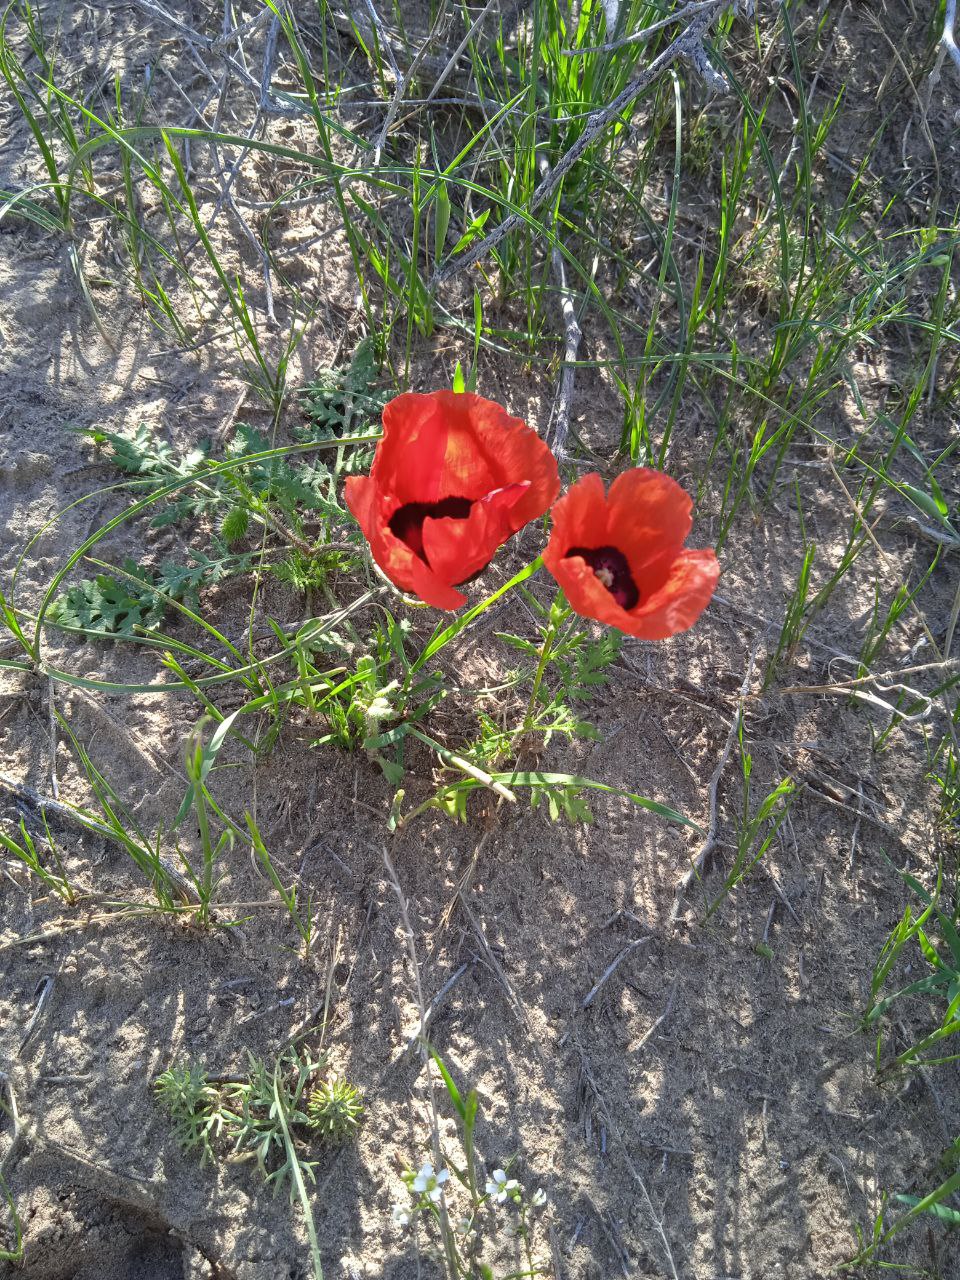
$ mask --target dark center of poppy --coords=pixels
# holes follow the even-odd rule
[[[597,548],[589,548],[575,547],[568,550],[565,558],[580,557],[588,564],[601,584],[609,591],[618,605],[625,610],[631,610],[639,603],[640,594],[632,576],[627,559],[621,551],[611,545]]]
[[[396,510],[389,520],[389,527],[392,533],[426,563],[423,540],[423,525],[426,518],[442,518],[465,519],[469,517],[474,500],[453,496],[434,503],[407,503]]]

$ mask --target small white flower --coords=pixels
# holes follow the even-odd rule
[[[508,1195],[515,1189],[519,1187],[518,1181],[514,1179],[508,1179],[504,1169],[495,1169],[491,1177],[486,1184],[486,1192],[499,1203],[504,1203]]]
[[[548,1200],[545,1192],[542,1188],[538,1188],[534,1193],[531,1200],[531,1204],[533,1208],[540,1208],[544,1206]]]
[[[443,1169],[435,1174],[432,1164],[427,1162],[420,1169],[413,1182],[413,1190],[421,1194],[426,1194],[433,1203],[439,1203],[443,1193],[443,1186],[449,1179],[449,1171]]]
[[[396,1203],[393,1208],[392,1217],[394,1224],[401,1227],[405,1227],[409,1225],[411,1218],[408,1208],[400,1203]]]

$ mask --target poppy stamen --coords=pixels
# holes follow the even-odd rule
[[[474,504],[473,500],[456,496],[452,496],[433,503],[407,503],[397,509],[389,520],[389,527],[394,536],[407,545],[419,558],[428,563],[424,550],[423,535],[423,523],[428,518],[439,519],[443,518],[462,519],[468,518]]]
[[[603,546],[598,548],[572,547],[566,553],[565,558],[579,557],[587,563],[600,583],[606,588],[619,606],[628,611],[632,609],[639,603],[640,593],[635,583],[626,557],[620,550],[612,546]]]

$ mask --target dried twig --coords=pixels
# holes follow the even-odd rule
[[[601,976],[582,1002],[582,1008],[586,1009],[592,1004],[603,987],[625,958],[641,946],[650,942],[652,938],[648,936],[629,942],[607,967]]]
[[[628,36],[600,45],[574,48],[560,50],[564,57],[578,57],[590,54],[612,52],[635,43],[642,43],[658,31],[675,24],[687,17],[715,5],[716,0],[690,0],[690,2],[666,17]]]
[[[669,919],[669,927],[674,926],[679,916],[684,894],[694,879],[700,876],[708,861],[716,844],[719,812],[718,794],[719,784],[734,743],[745,703],[748,697],[762,637],[758,637],[751,654],[738,694],[734,714],[731,720],[726,741],[708,787],[709,803],[709,822],[707,835],[696,858],[678,883]]]
[[[436,98],[440,90],[455,67],[474,35],[498,0],[487,0],[487,3],[473,22],[458,46],[448,58],[446,65],[436,78],[425,101],[427,105]]]
[[[398,902],[404,937],[414,979],[421,1029],[427,1024],[429,1017],[424,996],[413,930],[410,920],[407,900],[403,892],[386,846],[381,851],[388,882]],[[430,1107],[432,1152],[436,1169],[442,1167],[442,1153],[440,1143],[439,1117],[433,1073],[429,1068],[429,1049],[426,1041],[421,1033],[420,1038],[422,1062],[427,1069],[428,1094]],[[446,1206],[441,1199],[439,1206],[441,1233],[446,1251],[452,1235]]]
[[[928,90],[926,96],[926,107],[929,108],[929,101],[933,88],[940,80],[944,60],[949,55],[960,72],[960,49],[957,44],[955,33],[957,10],[957,0],[947,0],[944,19],[944,25],[939,44],[938,54],[928,80]]]
[[[437,31],[445,9],[440,5],[432,28],[424,39],[405,72],[398,77],[394,94],[386,113],[375,147],[373,161],[374,167],[379,165],[388,135],[408,87],[434,44]],[[367,0],[367,6],[373,18],[377,21],[376,13],[370,0]],[[394,71],[398,73],[398,69],[394,59],[393,63]]]
[[[45,1013],[54,989],[55,981],[55,974],[45,974],[40,979],[35,990],[36,1006],[27,1024],[18,1049],[18,1056],[22,1055],[39,1028],[40,1022]]]
[[[660,1241],[669,1270],[671,1280],[680,1280],[666,1231],[663,1218],[655,1209],[643,1178],[632,1160],[620,1129],[612,1113],[608,1108],[584,1051],[580,1047],[579,1052],[581,1073],[589,1085],[598,1109],[607,1125],[619,1144],[621,1154],[628,1171],[639,1189],[649,1218]]]
[[[561,310],[565,332],[565,347],[557,397],[548,434],[548,442],[560,462],[565,460],[567,436],[569,432],[577,358],[582,335],[572,294],[568,288],[563,257],[555,246],[551,249],[551,264],[558,281]]]
[[[561,313],[565,332],[565,347],[557,395],[546,434],[548,442],[561,464],[565,459],[566,438],[569,432],[576,364],[582,335],[572,292],[568,287],[564,257],[555,241],[550,250],[551,267],[556,280],[560,298]],[[543,178],[549,176],[550,168],[545,158],[541,157],[540,171]],[[551,225],[555,229],[557,221],[554,217]]]
[[[48,812],[67,824],[104,837],[122,848],[126,847],[118,834],[109,826],[60,801],[43,795],[30,786],[18,782],[0,771],[0,791],[4,791],[19,801],[28,805],[43,815]],[[196,887],[189,878],[184,875],[169,857],[160,853],[158,859],[164,871],[181,892],[193,903],[199,903],[200,899]]]
[[[472,967],[472,961],[468,961],[461,964],[458,968],[443,985],[427,1006],[416,1029],[403,1047],[394,1057],[394,1064],[400,1060],[425,1034],[431,1020],[445,997],[459,981],[462,976]]]
[[[637,1053],[645,1047],[661,1026],[671,1015],[675,1002],[678,984],[676,979],[671,986],[664,1010],[643,1035],[635,1042],[629,1045],[627,1049],[627,1053]]]
[[[7,1098],[6,1103],[0,1103],[3,1109],[10,1118],[12,1126],[12,1135],[11,1144],[6,1154],[0,1162],[0,1179],[4,1176],[8,1168],[13,1162],[23,1136],[23,1131],[20,1122],[16,1098],[11,1080],[7,1074],[0,1070],[0,1087],[6,1092]]]

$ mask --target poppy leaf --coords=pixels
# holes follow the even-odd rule
[[[702,834],[702,828],[695,822],[674,809],[635,793],[581,776],[561,773],[517,772],[492,775],[494,779],[514,787],[533,786],[568,787],[593,790],[628,799],[633,803],[665,819],[688,827]]]

